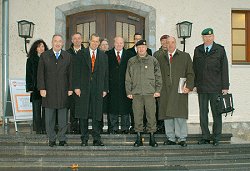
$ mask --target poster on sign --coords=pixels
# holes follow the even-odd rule
[[[16,130],[17,132],[17,126],[16,122],[23,121],[30,121],[33,119],[32,108],[32,104],[30,101],[30,93],[27,93],[26,90],[26,84],[25,80],[21,79],[12,79],[14,80],[9,80],[10,92],[12,106],[13,112],[13,116],[15,124]]]

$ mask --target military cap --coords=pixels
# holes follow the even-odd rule
[[[147,45],[146,40],[139,40],[136,44],[136,46],[143,45]]]
[[[170,36],[168,35],[162,35],[160,39],[161,42],[162,39],[166,39]]]
[[[209,35],[213,34],[213,29],[211,28],[207,28],[203,30],[201,34],[204,35]]]

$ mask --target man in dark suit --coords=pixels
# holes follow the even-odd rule
[[[138,41],[142,40],[143,36],[142,38],[142,34],[138,33],[135,33],[134,36],[134,46],[132,48],[126,49],[130,52],[131,56],[132,57],[137,55],[137,50],[136,46],[135,46]],[[134,130],[134,115],[132,111],[130,115],[131,117],[131,125],[130,132],[132,133],[136,132]],[[152,56],[152,50],[148,48],[147,49],[147,54],[151,56]],[[146,127],[146,123],[147,121],[146,116],[144,113],[144,127]]]
[[[37,77],[38,88],[42,97],[42,106],[45,107],[45,112],[46,130],[49,140],[49,146],[54,147],[56,144],[56,133],[54,129],[55,128],[56,110],[58,113],[58,124],[59,128],[57,137],[59,141],[59,146],[63,146],[67,145],[66,140],[66,136],[65,134],[67,130],[67,108],[68,96],[73,94],[71,82],[72,82],[72,63],[70,54],[63,50],[62,49],[64,42],[62,36],[55,34],[52,39],[52,49],[42,53],[39,61]]]
[[[103,97],[107,96],[108,88],[108,59],[106,54],[102,51],[98,49],[100,42],[100,37],[96,34],[92,34],[89,43],[89,47],[84,50],[83,49],[77,53],[76,63],[74,64],[73,79],[73,89],[76,94],[75,105],[76,118],[80,118],[81,140],[81,146],[88,146],[89,133],[88,128],[88,119],[92,117],[92,128],[93,146],[104,146],[100,136],[102,115]]]
[[[69,100],[70,118],[70,133],[77,134],[81,133],[80,132],[79,121],[79,119],[75,118],[75,102],[74,98],[75,94],[74,92],[72,96],[70,96]],[[78,33],[74,33],[71,37],[72,44],[70,48],[66,51],[71,54],[72,58],[73,64],[76,63],[73,61],[77,59],[76,58],[77,52],[84,48],[84,46],[82,44],[82,37],[81,33],[77,32]]]
[[[127,65],[127,63],[131,56],[128,50],[127,52],[124,48],[124,40],[123,38],[118,36],[114,38],[114,48],[113,48],[107,52],[109,64],[109,101],[108,105],[110,122],[110,133],[114,134],[118,133],[119,125],[119,115],[121,118],[121,132],[125,134],[129,133],[130,122],[129,115],[132,111],[132,104],[131,100],[127,98],[125,87],[125,76]]]

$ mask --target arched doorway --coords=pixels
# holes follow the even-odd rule
[[[125,41],[125,48],[129,48],[133,46],[134,37],[133,37],[136,32],[140,32],[143,36],[145,32],[145,18],[136,14],[127,11],[119,10],[91,10],[93,11],[88,11],[70,15],[66,17],[66,41],[67,39],[66,48],[67,48],[71,45],[70,39],[71,35],[76,32],[80,32],[83,36],[83,43],[85,47],[87,47],[89,38],[92,33],[97,33],[103,38],[107,38],[111,47],[113,46],[113,38],[116,36],[122,36]]]
[[[155,35],[156,23],[156,9],[151,6],[147,5],[144,3],[139,2],[132,0],[107,1],[99,0],[87,1],[79,0],[75,0],[77,1],[70,2],[57,6],[55,10],[55,33],[58,33],[62,35],[66,39],[67,35],[66,34],[66,20],[67,16],[78,13],[96,10],[103,10],[101,9],[110,10],[120,10],[130,12],[134,14],[136,14],[145,18],[145,32],[144,36],[146,40],[147,40],[152,51],[155,51],[156,39]]]

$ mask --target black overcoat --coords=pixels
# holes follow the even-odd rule
[[[125,77],[127,65],[128,61],[131,57],[132,56],[128,50],[123,49],[120,64],[118,63],[114,48],[106,52],[108,56],[109,68],[109,90],[108,103],[108,107],[109,113],[121,115],[131,113],[132,109],[132,101],[128,98],[127,97],[125,87]]]
[[[39,60],[39,56],[37,55],[33,55],[35,56],[29,56],[31,57],[27,58],[26,67],[26,92],[32,91],[30,98],[31,103],[34,100],[38,100],[42,98],[40,95],[40,93],[37,88],[37,72]]]
[[[78,52],[76,58],[73,71],[73,89],[80,89],[81,93],[80,97],[76,96],[75,102],[75,106],[76,118],[87,119],[90,117],[100,121],[102,118],[103,92],[108,92],[108,58],[106,54],[98,49],[97,52],[94,70],[92,74],[91,67],[91,59],[89,49],[89,47]],[[90,107],[91,105],[95,106],[94,110],[90,112]],[[95,102],[92,104],[90,104],[90,100]]]
[[[42,54],[39,61],[38,68],[37,76],[38,90],[46,90],[46,97],[42,97],[42,106],[48,108],[50,108],[59,109],[68,107],[68,91],[72,91],[72,66],[71,55],[67,52],[61,49],[61,53],[57,61],[54,53],[52,49],[51,49],[43,53],[42,53]]]

